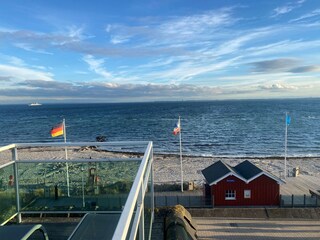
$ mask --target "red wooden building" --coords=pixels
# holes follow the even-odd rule
[[[208,196],[212,196],[212,202],[214,206],[272,206],[280,204],[280,184],[284,183],[281,179],[268,172],[263,170],[247,160],[233,167],[221,161],[216,162],[202,171],[203,174],[206,180],[205,195]]]

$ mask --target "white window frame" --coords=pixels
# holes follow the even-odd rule
[[[251,190],[244,190],[244,198],[247,199],[251,199]]]
[[[231,190],[229,189],[225,191],[225,200],[236,200],[236,190]]]

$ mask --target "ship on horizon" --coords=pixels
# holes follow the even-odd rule
[[[40,106],[43,105],[37,102],[35,102],[28,105],[31,106]]]

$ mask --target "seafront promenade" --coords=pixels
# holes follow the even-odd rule
[[[303,220],[299,219],[295,220],[289,220],[243,219],[232,219],[210,218],[201,217],[203,218],[193,218],[196,220],[198,227],[198,240],[258,240],[275,240],[279,239],[283,240],[288,239],[293,240],[320,239],[320,220]]]

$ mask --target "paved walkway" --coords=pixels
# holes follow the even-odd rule
[[[281,240],[285,240],[320,239],[320,221],[296,220],[273,220],[255,219],[251,220],[243,219],[229,219],[207,218],[194,218],[198,225],[198,232],[199,240],[215,239],[216,240]]]

